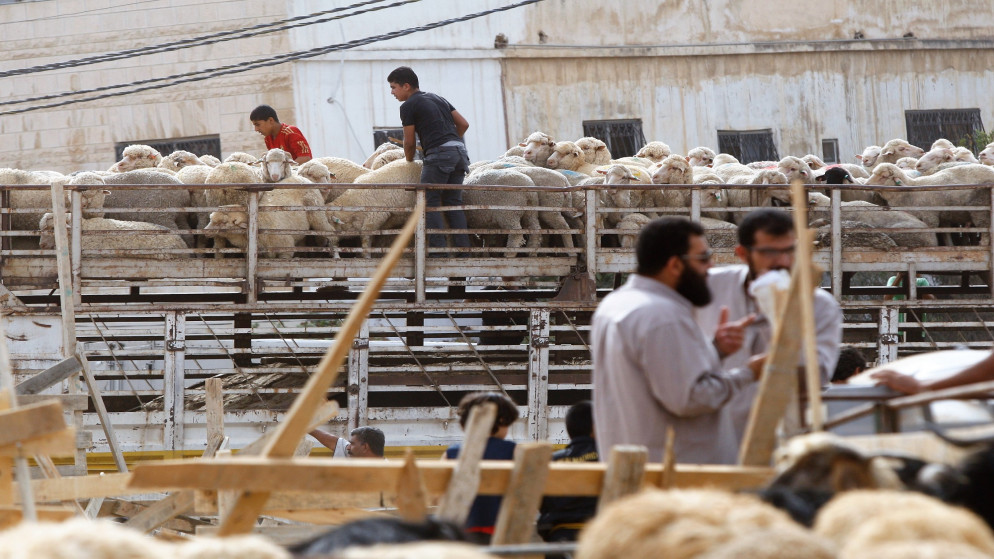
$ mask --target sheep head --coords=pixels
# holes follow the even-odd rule
[[[731,154],[722,153],[716,155],[713,159],[713,167],[718,167],[722,165],[734,163],[740,163],[740,161]]]
[[[900,168],[904,170],[917,170],[917,167],[920,160],[910,157],[904,157],[897,160],[894,164]]]
[[[693,184],[693,172],[690,163],[685,160],[685,158],[679,155],[670,155],[661,162],[659,167],[652,175],[652,184]]]
[[[973,154],[970,150],[964,147],[957,147],[952,150],[954,161],[972,163],[979,163],[979,161]]]
[[[606,145],[603,141],[593,137],[583,137],[574,142],[577,147],[583,151],[585,162],[597,165],[602,164],[607,164],[611,159],[611,155]]]
[[[529,135],[524,142],[518,144],[524,149],[522,157],[531,163],[538,166],[545,166],[550,155],[552,154],[555,143],[553,139],[548,135],[542,132],[536,131]]]
[[[301,165],[298,170],[297,174],[310,180],[314,183],[331,183],[331,179],[336,178],[330,171],[326,165],[313,159]]]
[[[985,147],[985,149],[981,151],[978,157],[979,162],[985,165],[994,166],[994,142]]]
[[[562,141],[555,144],[552,154],[548,157],[547,164],[548,168],[553,169],[575,170],[586,162],[583,151],[574,143],[569,141]]]
[[[217,211],[211,212],[209,224],[204,228],[211,231],[230,229],[247,229],[249,222],[247,214],[240,205],[225,205],[220,207]]]
[[[813,171],[821,169],[828,165],[820,158],[816,155],[812,154],[806,154],[802,159],[809,167]]]
[[[125,172],[137,169],[155,167],[161,163],[162,157],[160,153],[150,146],[139,144],[135,144],[125,148],[122,155],[122,159],[115,164],[113,168],[117,172]]]
[[[652,141],[645,145],[636,153],[636,157],[640,157],[649,159],[656,163],[660,162],[672,154],[670,147],[665,143],[658,141]]]
[[[884,162],[893,162],[902,157],[909,157],[920,158],[925,152],[924,150],[912,145],[905,140],[901,139],[893,139],[886,143],[881,149],[880,156],[880,160]]]
[[[849,172],[844,167],[829,167],[823,174],[816,177],[816,181],[828,184],[855,184]]]
[[[866,147],[862,154],[855,156],[865,168],[870,169],[875,166],[881,152],[881,147],[875,145]]]
[[[604,169],[600,168],[596,170],[597,173],[605,175],[605,179],[604,184],[629,184],[633,182],[637,182],[637,179],[628,167],[616,164]]]
[[[276,183],[289,177],[292,173],[293,157],[289,152],[279,148],[275,148],[268,151],[262,158],[262,173],[263,181],[269,183]]]
[[[163,158],[159,166],[160,167],[176,171],[190,165],[200,165],[204,164],[198,156],[190,152],[182,150],[176,150]]]
[[[947,139],[941,138],[934,141],[929,150],[934,150],[940,148],[952,149],[955,147],[953,143]]]
[[[688,152],[687,159],[688,163],[693,167],[709,167],[713,164],[715,157],[714,151],[705,147],[696,147]]]
[[[811,168],[800,158],[792,156],[788,156],[780,160],[777,166],[777,170],[781,173],[786,176],[788,182],[799,180],[806,184],[811,182],[812,175]]]
[[[223,163],[235,162],[247,164],[252,164],[257,162],[259,159],[245,152],[235,152],[226,157]]]
[[[869,186],[903,186],[907,179],[907,175],[899,168],[895,164],[887,163],[880,163],[874,170],[870,177],[865,184]]]
[[[954,160],[953,150],[949,148],[939,147],[932,150],[922,156],[912,168],[917,171],[924,174],[941,164],[946,162],[950,162]],[[909,158],[902,158],[898,163],[898,168],[907,169],[899,164],[899,162]]]

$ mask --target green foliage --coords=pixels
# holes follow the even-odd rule
[[[965,147],[969,149],[976,155],[981,151],[989,144],[994,142],[994,131],[989,133],[982,130],[975,130],[972,135],[965,136],[957,141],[956,146]]]

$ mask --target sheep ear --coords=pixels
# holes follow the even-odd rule
[[[601,169],[595,169],[595,172],[606,175],[607,174],[607,170]]]
[[[522,142],[517,145],[520,147],[526,147],[526,144]]]
[[[101,190],[102,194],[106,196],[112,194],[112,191],[108,190]]]
[[[861,154],[857,154],[856,153],[855,158],[861,161],[863,160],[863,156]]]
[[[825,176],[823,175],[821,175],[817,177],[814,179],[818,182],[824,182],[827,180]]]

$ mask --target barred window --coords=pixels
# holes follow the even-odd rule
[[[115,144],[115,160],[120,161],[123,157],[123,150],[130,145],[139,144],[147,145],[155,149],[164,156],[178,150],[188,151],[198,156],[205,155],[213,155],[221,160],[221,148],[219,135],[204,136],[163,140],[140,140],[125,142],[119,142]]]
[[[646,143],[645,137],[642,130],[642,119],[621,119],[619,120],[604,120],[586,121],[582,122],[584,136],[593,137],[605,142],[613,158],[634,156]]]
[[[986,146],[976,144],[975,132],[983,132],[984,130],[979,108],[972,109],[912,110],[905,110],[906,124],[909,143],[927,150],[935,140],[942,138],[948,139],[956,145],[964,145],[976,154]]]
[[[826,163],[831,164],[840,163],[838,141],[838,139],[822,139],[822,160]]]
[[[726,153],[734,156],[743,164],[759,161],[774,161],[779,160],[778,154],[771,129],[746,131],[718,130],[718,144],[720,153]]]

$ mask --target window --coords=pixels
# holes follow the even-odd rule
[[[120,161],[123,156],[123,151],[127,146],[135,144],[142,144],[150,146],[160,152],[165,157],[174,151],[181,150],[190,152],[198,156],[203,155],[212,155],[221,159],[220,135],[205,136],[164,140],[141,140],[115,143],[115,149],[116,161]]]
[[[984,129],[979,109],[946,109],[942,110],[911,110],[905,111],[907,131],[909,143],[927,150],[935,140],[942,138],[948,139],[956,145],[964,144],[967,148],[976,153],[983,149],[984,145],[976,145],[975,132],[983,132]]]
[[[825,163],[832,164],[840,163],[839,156],[838,139],[822,139],[822,159]]]
[[[582,122],[584,136],[593,137],[605,142],[613,158],[634,156],[646,143],[642,128],[642,121],[638,119],[623,119],[621,120],[606,120],[586,121]]]
[[[773,138],[773,134],[771,129],[763,130],[741,131],[718,131],[718,144],[720,153],[726,153],[734,156],[743,164],[759,161],[778,161],[779,157]]]

